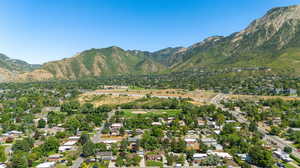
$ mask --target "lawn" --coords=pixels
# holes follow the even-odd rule
[[[284,166],[287,168],[296,168],[296,167],[288,163],[284,163]]]
[[[56,168],[68,168],[68,166],[62,164],[58,164],[57,163]]]
[[[146,162],[146,166],[153,167],[163,167],[163,163],[158,161],[147,160]]]

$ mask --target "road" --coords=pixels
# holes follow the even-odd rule
[[[263,128],[261,127],[257,127],[258,131],[259,132],[263,135],[264,135],[265,140],[266,140],[275,144],[282,150],[287,146],[292,148],[292,154],[297,157],[300,158],[300,154],[295,147],[294,147],[288,143],[283,139],[277,136],[272,136],[267,134],[269,133]],[[226,107],[225,109],[221,103],[220,105],[220,101],[226,99],[226,95],[222,94],[217,94],[211,101],[211,103],[215,104],[218,107],[225,111],[227,111],[231,113],[237,120],[238,122],[248,124],[249,126],[250,122],[248,120],[241,115],[240,111],[228,110]]]
[[[95,135],[92,137],[92,141],[93,143],[97,143],[101,142],[101,139],[102,131],[104,128],[105,124],[102,124],[102,125]],[[112,118],[111,117],[115,115],[116,110],[114,110],[108,113],[107,121],[108,121]]]
[[[91,139],[93,143],[97,143],[101,141],[102,130],[104,129],[105,124],[103,123],[99,130],[97,132]],[[80,157],[79,157],[73,162],[73,166],[72,164],[71,168],[80,168],[81,164],[84,162],[84,158]],[[108,112],[108,116],[106,120],[108,121],[112,118],[111,117],[115,115],[116,110],[112,110],[111,112]]]

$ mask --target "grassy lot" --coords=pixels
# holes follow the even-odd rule
[[[150,109],[152,110],[146,109],[147,110],[141,109],[126,109],[122,110],[124,113],[124,117],[128,118],[135,117],[138,115],[141,115],[147,117],[151,117],[155,116],[162,117],[169,117],[176,116],[178,114],[183,110],[179,109]]]
[[[163,167],[163,163],[161,162],[149,160],[146,161],[146,166],[153,167]]]
[[[284,163],[284,166],[287,168],[297,168],[289,163]]]
[[[62,164],[58,164],[57,163],[56,168],[68,168],[68,166]]]

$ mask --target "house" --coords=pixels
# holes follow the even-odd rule
[[[198,132],[194,130],[189,130],[188,129],[187,134],[192,135],[194,135]]]
[[[249,156],[246,154],[237,154],[237,156],[239,156],[242,161],[248,161],[249,160]]]
[[[70,141],[76,141],[77,142],[80,138],[80,136],[72,136],[67,139]]]
[[[214,130],[214,133],[218,135],[222,132],[219,130]]]
[[[144,133],[144,130],[140,129],[136,129],[135,131],[137,135],[140,135]]]
[[[218,127],[215,121],[208,121],[207,124],[210,128],[217,128]]]
[[[168,117],[166,122],[169,124],[171,123],[176,119],[173,117]]]
[[[0,163],[0,168],[7,168],[7,165],[3,163]]]
[[[182,164],[176,163],[175,166],[175,168],[181,168],[182,166]]]
[[[286,162],[290,162],[293,160],[288,156],[290,155],[280,150],[278,150],[274,152],[275,155],[282,160]]]
[[[117,143],[119,141],[117,140],[110,139],[108,140],[103,140],[102,143],[109,144]]]
[[[78,142],[76,141],[67,141],[67,142],[62,145],[64,146],[73,146]]]
[[[196,153],[194,154],[193,155],[193,161],[197,163],[201,162],[201,161],[207,157],[209,155],[202,153]]]
[[[136,143],[138,140],[138,138],[134,137],[129,137],[128,140],[129,143]]]
[[[122,123],[114,123],[111,125],[111,129],[115,129],[116,130],[120,129],[123,125]]]
[[[238,131],[240,131],[242,128],[243,127],[237,126],[235,127],[234,128]]]
[[[272,119],[273,124],[278,125],[282,124],[281,123],[281,117],[276,117]]]
[[[162,161],[162,156],[159,154],[146,154],[146,160],[160,161]]]
[[[212,138],[202,138],[201,141],[202,142],[206,145],[210,146],[215,145],[217,144],[217,140]]]
[[[185,138],[184,141],[185,141],[187,145],[192,145],[196,143],[197,143],[197,139],[193,138]]]
[[[154,126],[161,126],[163,124],[159,122],[152,122],[151,125]]]
[[[230,159],[230,160],[234,158],[228,153],[224,152],[218,152],[208,151],[207,153],[210,155],[214,155],[219,157],[223,159]]]
[[[235,123],[237,121],[233,120],[226,120],[225,123]]]
[[[0,137],[0,143],[2,144],[6,142],[6,137]]]
[[[48,161],[51,162],[57,162],[64,156],[60,154],[52,154],[54,155],[50,155],[48,158]]]
[[[139,150],[138,152],[137,150],[137,155],[141,156],[139,157],[144,157],[144,151],[143,150]]]
[[[59,152],[64,152],[69,151],[74,149],[73,146],[60,146],[59,148]]]
[[[42,163],[36,166],[36,168],[55,168],[55,164],[57,163],[54,162],[46,162]]]
[[[222,151],[223,150],[223,146],[219,144],[215,144],[212,146],[214,146],[216,151]]]
[[[11,137],[15,138],[21,136],[23,133],[24,132],[13,130],[11,131],[10,131],[6,133],[3,134],[4,137]]]
[[[185,126],[186,125],[184,121],[182,120],[180,120],[179,123],[180,126]]]
[[[118,136],[120,133],[120,131],[119,131],[121,127],[122,129],[123,125],[122,123],[113,123],[110,128],[111,135],[116,136]]]
[[[114,157],[112,152],[99,152],[97,153],[96,154],[96,159],[100,160],[99,161],[105,160],[109,161],[117,159]]]
[[[290,88],[288,90],[287,89],[288,95],[293,96],[297,96],[297,90],[295,89]]]
[[[205,126],[206,123],[207,122],[201,119],[199,119],[197,120],[198,126]]]
[[[289,128],[293,131],[300,131],[300,128]]]

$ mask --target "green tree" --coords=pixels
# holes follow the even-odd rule
[[[103,152],[107,151],[107,147],[105,143],[99,143],[95,144],[96,146],[96,150],[102,152]]]
[[[116,166],[119,167],[125,166],[125,163],[122,157],[118,156],[116,160]]]
[[[221,164],[221,159],[217,156],[213,155],[209,155],[209,156],[199,164],[202,166],[215,166],[219,164],[220,162]]]
[[[253,132],[257,131],[257,124],[253,121],[251,121],[249,126],[249,130]]]
[[[36,127],[41,128],[45,128],[46,124],[46,121],[44,119],[40,119],[38,122],[38,126]]]
[[[267,168],[271,168],[274,164],[274,160],[272,156],[272,152],[269,151],[260,146],[256,145],[257,146],[252,147],[249,152],[249,156],[250,156],[253,163],[258,166]]]
[[[84,144],[82,149],[83,151],[82,153],[84,157],[86,157],[94,155],[96,152],[96,148],[95,144],[94,144],[90,141],[88,141],[88,142]]]
[[[5,162],[6,161],[6,157],[5,148],[4,146],[0,146],[0,162]]]
[[[15,153],[13,154],[11,162],[12,162],[12,168],[28,168],[28,161],[25,154],[20,152]]]
[[[174,163],[175,159],[173,155],[171,153],[170,155],[166,155],[167,164],[168,166],[172,166]]]
[[[83,145],[90,141],[90,138],[88,134],[86,133],[82,133],[84,134],[81,134],[79,141],[80,144]]]
[[[279,127],[275,126],[271,126],[270,134],[273,135],[279,135],[281,131],[281,129]]]
[[[21,152],[19,151],[24,152],[29,152],[31,149],[29,142],[25,140],[18,140],[13,144],[12,149],[15,153],[17,151]]]
[[[66,127],[71,133],[76,134],[77,130],[81,125],[80,121],[74,117],[72,117],[68,119],[67,120],[65,125]]]
[[[51,152],[57,152],[59,147],[59,140],[55,137],[49,137],[44,141],[46,142],[42,145],[42,149],[45,154]]]
[[[288,153],[289,155],[292,151],[292,148],[288,146],[285,146],[284,148],[284,152]]]

